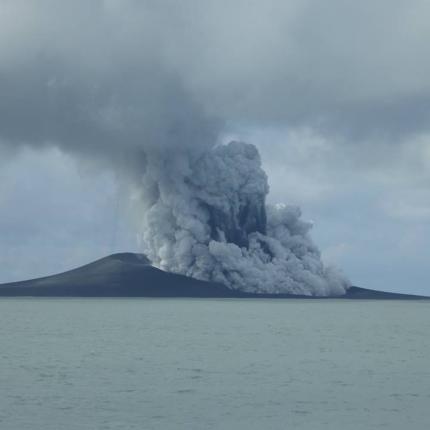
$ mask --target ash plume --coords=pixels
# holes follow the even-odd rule
[[[168,157],[163,163],[153,161],[148,163],[147,171],[143,174],[141,191],[142,243],[144,252],[154,264],[163,269],[201,279],[215,281],[242,291],[258,293],[286,293],[323,296],[343,294],[348,286],[346,279],[333,269],[324,268],[318,250],[308,235],[311,224],[300,220],[300,208],[282,205],[267,206],[265,200],[269,190],[266,175],[261,166],[260,156],[255,146],[240,142],[231,142],[227,145],[221,145],[209,149],[198,158],[184,157],[179,164],[176,158],[171,162]]]
[[[398,46],[398,50],[386,49],[387,55],[350,55],[351,47],[372,47],[371,39],[358,42],[346,31],[345,39],[329,38],[330,20],[339,12],[345,20],[333,20],[338,25],[361,28],[369,24],[365,37],[379,32],[379,18],[386,19],[388,0],[375,5],[350,2],[351,14],[339,0],[323,6],[315,1],[224,2],[104,0],[89,2],[81,0],[62,4],[52,0],[26,1],[0,0],[0,150],[8,154],[27,146],[38,150],[52,145],[93,166],[113,169],[138,195],[138,227],[142,248],[154,264],[164,269],[202,279],[212,280],[247,291],[328,295],[343,293],[349,281],[322,263],[319,252],[309,236],[310,224],[302,220],[298,207],[266,205],[269,189],[258,152],[254,146],[236,141],[224,146],[219,143],[227,123],[314,128],[328,137],[339,136],[345,141],[357,142],[364,136],[407,136],[412,123],[402,119],[413,117],[413,130],[428,131],[428,56],[423,55],[419,77],[412,85],[403,45],[396,43],[397,27],[379,45]],[[427,40],[420,35],[428,26],[419,10],[429,8],[421,2],[412,16],[416,25],[403,28],[404,35],[418,41]],[[390,80],[372,72],[393,70]],[[337,58],[339,74],[333,74],[332,58]],[[416,43],[417,54],[425,52],[426,44]],[[311,18],[320,15],[321,22]]]

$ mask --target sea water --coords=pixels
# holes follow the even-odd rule
[[[197,429],[284,429],[303,430],[396,429],[421,430],[430,428],[430,302],[394,301],[288,300],[100,299],[22,299],[0,299],[0,429],[6,430]]]

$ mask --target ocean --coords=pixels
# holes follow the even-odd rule
[[[430,301],[279,300],[233,299],[73,299],[7,298],[0,300],[0,429],[9,430],[171,430],[210,429],[375,430],[379,429],[422,430],[430,428]]]

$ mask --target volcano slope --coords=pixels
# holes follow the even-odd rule
[[[336,298],[343,299],[398,299],[403,300],[422,299],[427,297],[378,291],[355,287],[349,288],[346,294],[338,297],[321,297],[284,294],[252,294],[230,289],[221,284],[197,280],[189,277],[163,271],[152,266],[147,258],[143,254],[121,253],[106,257],[81,267],[59,274],[36,279],[10,283],[0,285],[0,297],[17,297],[21,296],[44,297],[178,297],[201,298],[296,298],[318,299]]]

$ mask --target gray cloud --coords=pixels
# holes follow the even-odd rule
[[[199,135],[202,141],[213,139],[225,120],[256,125],[283,124],[312,127],[320,133],[337,136],[341,140],[391,139],[428,130],[430,105],[430,61],[427,50],[430,33],[427,23],[430,5],[423,1],[402,2],[385,0],[377,3],[334,0],[325,4],[315,1],[185,1],[181,2],[165,1],[78,1],[60,7],[53,1],[24,2],[3,0],[0,21],[0,134],[5,141],[46,144],[52,142],[89,151],[98,146],[113,148],[155,143],[175,141],[172,146],[187,142],[191,136]]]

